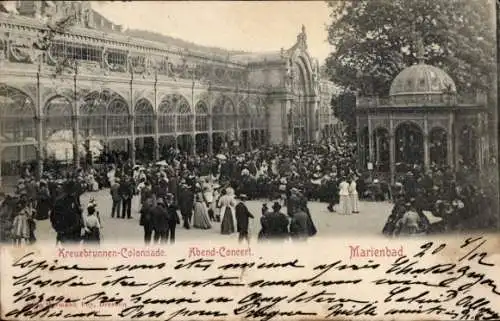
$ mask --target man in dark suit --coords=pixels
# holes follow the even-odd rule
[[[121,206],[122,198],[121,200],[120,189],[120,183],[118,178],[116,178],[113,183],[112,183],[110,188],[110,192],[112,199],[112,206],[111,217],[114,218],[116,213],[117,218],[121,217],[120,216]]]
[[[194,205],[194,196],[193,192],[189,186],[184,183],[186,182],[181,182],[178,200],[179,206],[180,211],[183,218],[184,224],[184,228],[189,229]]]
[[[249,223],[249,218],[255,218],[249,211],[245,204],[245,200],[247,200],[247,196],[244,194],[239,195],[240,202],[235,206],[235,211],[237,230],[239,234],[239,238],[238,239],[240,243],[245,239],[249,241],[248,229]]]
[[[175,243],[175,232],[177,224],[181,224],[177,213],[178,208],[176,204],[175,203],[175,196],[169,192],[166,196],[167,202],[166,204],[167,212],[168,228],[166,234],[166,238],[169,238],[171,244]]]
[[[124,179],[123,183],[121,184],[119,189],[120,195],[122,199],[122,218],[125,218],[126,215],[128,219],[131,219],[131,208],[132,198],[134,194],[134,187],[132,182],[130,178],[126,176]]]
[[[283,240],[289,237],[288,228],[289,222],[285,214],[281,213],[281,205],[277,202],[275,202],[272,208],[274,212],[269,212],[269,213],[261,217],[262,235],[264,239],[279,239]]]
[[[303,206],[302,206],[292,213],[292,219],[290,225],[290,232],[292,239],[297,240],[306,240],[309,235],[310,228],[309,223],[309,217],[305,211]]]
[[[155,232],[154,235],[154,239],[155,243],[161,243],[163,244],[167,242],[167,235],[169,226],[167,209],[163,198],[157,198],[157,205],[153,211],[153,228]]]

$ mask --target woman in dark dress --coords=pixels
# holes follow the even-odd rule
[[[40,180],[40,186],[39,190],[37,194],[37,204],[36,219],[39,220],[45,220],[49,218],[49,212],[52,205],[52,198],[51,198],[48,186],[46,182],[42,180],[41,182]]]
[[[235,218],[235,207],[236,203],[234,197],[234,190],[231,188],[227,188],[226,194],[221,197],[219,201],[219,206],[223,215],[221,226],[221,234],[226,235],[232,234],[236,231],[235,226],[236,219]]]

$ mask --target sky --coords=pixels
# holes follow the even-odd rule
[[[126,2],[116,1],[96,1],[91,3],[93,8],[115,24],[120,24],[129,29],[138,29],[151,31],[178,38],[201,45],[211,46],[234,50],[240,50],[254,52],[277,51],[283,48],[287,49],[294,45],[303,24],[306,29],[308,49],[311,56],[318,59],[322,63],[332,49],[327,40],[327,32],[326,27],[330,20],[328,7],[326,1],[270,1],[262,2],[252,1],[248,2],[240,1],[139,1]]]

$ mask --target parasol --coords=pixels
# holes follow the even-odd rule
[[[222,154],[218,154],[217,156],[216,154],[216,158],[220,160],[227,160],[227,157],[226,156]]]

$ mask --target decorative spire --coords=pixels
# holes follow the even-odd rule
[[[418,61],[419,64],[423,64],[425,61],[426,60],[425,55],[425,50],[423,41],[421,37],[418,37],[416,45],[417,47],[417,53],[416,57]]]
[[[415,47],[416,52],[416,57],[418,61],[419,64],[423,64],[426,60],[425,55],[425,49],[424,44],[421,33],[417,32],[415,23],[413,23],[412,26],[412,30],[414,39],[413,40]]]

